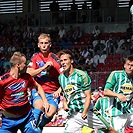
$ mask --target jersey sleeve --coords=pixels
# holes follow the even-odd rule
[[[84,73],[82,78],[83,82],[83,86],[82,87],[83,91],[87,90],[91,90],[91,79],[87,73]]]
[[[113,90],[113,88],[116,84],[116,80],[115,71],[111,72],[111,73],[108,78],[105,85],[104,89],[107,90]]]
[[[101,103],[100,105],[101,101],[101,98],[99,98],[95,104],[94,108],[97,108],[95,109],[100,110],[101,108]]]
[[[58,72],[60,75],[62,73],[63,69],[60,63],[60,60],[59,59],[55,54],[51,53],[52,60],[53,64],[53,66]]]
[[[34,54],[31,59],[29,64],[28,65],[29,68],[34,68],[35,69],[37,67],[36,62],[36,56]]]
[[[29,75],[28,86],[30,88],[35,86],[36,85],[36,81],[32,78],[33,77]]]

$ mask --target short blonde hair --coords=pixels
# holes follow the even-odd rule
[[[43,39],[47,37],[50,39],[50,34],[41,33],[38,38],[38,42],[40,39]]]
[[[10,60],[11,67],[14,67],[17,63],[20,64],[21,64],[22,61],[22,57],[25,57],[26,59],[26,57],[23,53],[19,52],[14,52]]]

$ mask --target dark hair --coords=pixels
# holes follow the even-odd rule
[[[57,53],[57,54],[60,59],[60,56],[64,54],[67,54],[71,57],[69,58],[74,60],[74,56],[72,52],[73,51],[71,51],[67,49],[63,50],[62,50]]]
[[[133,55],[131,55],[127,56],[125,59],[124,57],[124,62],[128,61],[126,60],[133,61]]]

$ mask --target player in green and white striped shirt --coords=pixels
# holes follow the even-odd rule
[[[127,57],[124,64],[124,70],[119,71],[115,71],[111,72],[111,73],[108,78],[106,82],[104,93],[104,95],[108,96],[113,98],[111,102],[110,103],[111,108],[110,115],[112,116],[113,120],[113,126],[119,133],[123,133],[126,126],[130,126],[133,127],[133,110],[132,106],[133,88],[133,55],[131,55]]]
[[[106,97],[102,97],[100,98],[99,98],[95,104],[94,108],[96,109],[101,113],[102,117],[104,117],[112,127],[112,118],[110,114],[111,108],[113,106],[110,105],[112,98]],[[104,133],[101,131],[97,132],[100,133]]]
[[[59,54],[60,62],[64,70],[64,73],[59,76],[59,82],[61,86],[64,93],[64,109],[67,110],[69,115],[67,123],[66,122],[64,133],[81,133],[81,128],[84,126],[89,126],[92,128],[93,128],[102,129],[100,128],[107,129],[108,131],[112,130],[109,125],[108,122],[103,119],[96,110],[92,110],[96,113],[91,112],[89,109],[91,98],[91,80],[87,73],[81,70],[74,68],[73,65],[74,62],[72,52],[68,50],[63,50],[59,52]]]

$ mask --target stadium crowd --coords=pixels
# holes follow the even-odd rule
[[[8,59],[14,51],[20,51],[27,55],[27,59],[30,59],[31,55],[38,50],[37,43],[37,37],[38,37],[40,33],[49,33],[51,37],[52,45],[52,50],[55,54],[56,53],[61,49],[66,48],[68,48],[72,50],[75,56],[75,62],[76,62],[78,66],[87,71],[96,71],[96,66],[100,63],[103,58],[101,60],[102,54],[106,57],[111,54],[115,55],[116,54],[120,54],[124,56],[125,56],[132,53],[133,51],[133,38],[131,28],[132,30],[132,26],[130,23],[130,27],[122,33],[118,32],[119,33],[105,33],[98,28],[100,27],[96,26],[96,27],[92,33],[84,33],[80,27],[76,27],[70,26],[70,28],[65,30],[64,26],[58,27],[57,25],[53,30],[52,28],[46,29],[39,27],[36,31],[31,28],[27,28],[25,20],[21,18],[15,17],[14,21],[10,20],[8,23],[4,24],[3,25],[0,21],[0,56],[1,60],[0,63],[1,73],[2,73],[7,70],[9,66]],[[105,63],[105,59],[101,62]]]
[[[130,24],[128,29],[123,33],[105,33],[100,30],[98,26],[95,27],[94,31],[91,32],[93,33],[84,33],[84,31],[82,31],[81,27],[76,27],[70,26],[68,30],[63,26],[58,27],[57,25],[53,30],[52,28],[46,29],[39,27],[37,31],[31,28],[27,28],[26,20],[22,18],[15,17],[15,21],[11,20],[8,23],[4,24],[0,22],[0,75],[10,70],[10,64],[9,59],[13,53],[13,52],[18,51],[20,51],[25,54],[28,60],[27,63],[28,64],[32,54],[38,51],[37,43],[37,39],[41,32],[42,33],[49,33],[51,37],[52,44],[52,48],[51,50],[55,53],[62,49],[69,49],[74,53],[75,57],[75,61],[77,68],[79,68],[88,72],[88,73],[97,71],[97,64],[102,63],[106,64],[106,60],[109,54],[110,55],[114,55],[120,54],[122,58],[133,53],[133,44],[132,25]],[[52,120],[47,126],[64,126],[67,116],[66,112],[62,109],[63,107],[61,101],[59,105],[60,106],[58,112]],[[62,97],[61,96],[61,100],[62,102]],[[120,62],[122,61],[120,58]]]

